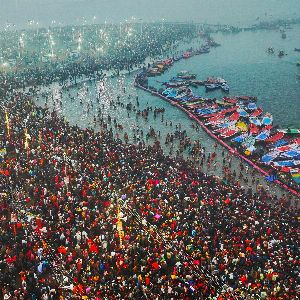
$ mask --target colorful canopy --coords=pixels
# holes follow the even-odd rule
[[[236,127],[240,130],[244,132],[247,132],[248,131],[248,127],[247,124],[241,121],[236,123]]]
[[[283,138],[285,134],[281,132],[277,132],[277,133],[267,139],[266,138],[266,142],[274,142],[278,141]]]
[[[250,116],[251,117],[256,117],[260,115],[262,115],[260,114],[264,111],[260,108],[256,109]]]
[[[235,129],[230,129],[228,130],[227,131],[222,133],[221,136],[225,138],[230,137],[237,133],[239,131]]]
[[[270,133],[269,131],[263,131],[265,132],[261,132],[256,138],[258,140],[264,141],[265,140],[269,137]]]
[[[240,143],[245,140],[246,137],[248,137],[248,134],[243,134],[241,135],[236,137],[231,140],[234,142]]]
[[[249,110],[253,110],[257,109],[257,107],[256,103],[249,103],[247,107]]]
[[[229,118],[230,121],[237,121],[239,119],[240,115],[238,112],[234,112]]]
[[[271,117],[265,116],[262,121],[262,124],[267,125],[268,125],[272,124],[273,120],[273,118]]]
[[[291,174],[293,180],[298,184],[300,184],[300,173],[293,173],[295,174]]]

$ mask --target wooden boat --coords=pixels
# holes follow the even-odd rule
[[[190,80],[190,83],[200,86],[204,85],[204,81],[198,80]]]
[[[183,56],[184,59],[187,59],[191,57],[191,52],[188,52],[188,51],[184,53]]]
[[[257,97],[251,96],[236,96],[235,98],[239,100],[246,101],[256,101],[257,99]]]
[[[278,132],[276,133],[267,139],[266,138],[266,142],[272,142],[272,143],[277,141],[283,138],[285,134],[286,133],[280,132]]]
[[[300,134],[300,129],[295,129],[290,128],[286,129],[278,129],[278,132],[280,132],[288,134]]]
[[[233,136],[234,135],[240,131],[236,129],[230,129],[226,131],[221,134],[220,133],[220,137],[224,138],[228,138]]]
[[[262,108],[258,108],[249,116],[252,117],[257,117],[262,114],[263,111]]]
[[[217,84],[206,84],[205,86],[206,92],[213,91],[220,88],[221,87]]]

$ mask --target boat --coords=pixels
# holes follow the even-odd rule
[[[228,131],[222,133],[221,135],[220,133],[220,137],[224,138],[228,138],[233,136],[234,135],[240,131],[236,129],[231,129],[227,130]]]
[[[196,80],[192,79],[191,81],[190,79],[190,83],[200,86],[204,85],[204,82],[200,80]]]
[[[184,70],[182,71],[181,71],[177,73],[177,77],[189,74],[189,71],[185,70]]]
[[[282,35],[282,39],[286,39],[287,36],[285,32],[283,32]]]
[[[206,79],[206,83],[209,84],[221,84],[226,83],[228,82],[224,79],[220,77],[215,78],[213,77],[209,77]]]
[[[173,63],[173,59],[169,58],[170,59],[167,59],[163,61],[164,65],[169,66],[171,66]]]
[[[187,83],[183,82],[175,82],[169,83],[167,82],[162,84],[165,85],[167,87],[178,88],[183,86]]]
[[[182,71],[178,73],[177,74],[177,78],[184,80],[188,80],[197,78],[196,77],[196,74],[192,74],[188,71]]]
[[[262,125],[271,125],[273,121],[273,118],[271,114],[267,113],[266,113],[262,120]]]
[[[173,82],[182,82],[185,81],[181,78],[177,77],[173,77],[168,81]]]
[[[234,112],[229,118],[230,121],[236,121],[240,118],[240,114],[238,112]]]
[[[172,88],[168,88],[162,92],[162,95],[168,95],[174,91],[176,91]]]
[[[274,54],[275,53],[275,49],[273,47],[269,47],[267,50],[268,53],[270,54]]]
[[[174,90],[172,91],[168,94],[165,96],[168,98],[176,98],[177,94],[178,93]]]
[[[249,116],[252,117],[257,117],[262,114],[263,111],[262,108],[258,107],[260,108],[258,108]]]
[[[295,64],[298,66],[300,66],[300,61]]]
[[[249,125],[249,133],[252,135],[257,135],[259,133],[259,129],[255,124],[251,123]]]
[[[191,52],[188,51],[184,53],[182,57],[185,59],[187,59],[191,57]]]
[[[228,84],[226,83],[222,83],[221,85],[220,83],[220,88],[221,88],[223,92],[228,93],[229,93],[229,89],[230,89]]]
[[[236,137],[231,140],[232,142],[241,143],[248,137],[248,134],[243,134],[241,135]]]
[[[249,119],[250,123],[251,123],[257,126],[261,126],[262,125],[261,120],[260,120],[257,118],[253,117],[249,117]]]
[[[148,71],[148,76],[153,76],[160,75],[161,74],[161,70],[158,68],[150,68]]]
[[[252,102],[248,104],[247,109],[249,110],[253,110],[253,111],[257,109],[257,107],[256,103],[252,103]]]
[[[201,48],[197,50],[196,49],[196,53],[201,54],[205,54],[210,52],[209,47],[203,47]]]
[[[240,121],[236,123],[236,128],[238,129],[242,132],[246,132],[248,131],[248,127],[246,123],[241,121]]]
[[[269,137],[270,133],[270,131],[263,131],[256,136],[256,140],[263,141],[264,141]]]
[[[228,103],[232,104],[236,104],[238,101],[239,100],[227,97],[223,97],[223,100]]]
[[[194,74],[186,74],[188,75],[177,76],[180,78],[186,80],[195,79],[196,77],[196,75]]]
[[[242,108],[238,108],[237,111],[241,117],[243,117],[248,118],[249,116],[249,114],[245,111],[246,110]]]
[[[300,48],[295,48],[294,51],[300,52]]]
[[[206,84],[205,86],[206,92],[211,91],[213,91],[220,88],[220,85],[216,84]]]
[[[198,86],[197,84],[190,81],[189,84],[191,86],[195,88],[198,88],[199,84]]]
[[[282,50],[280,50],[278,54],[279,57],[283,57],[285,54],[286,53]]]
[[[257,101],[257,97],[251,96],[236,96],[236,99],[243,101]]]
[[[279,132],[290,134],[300,134],[300,129],[296,129],[289,128],[285,129],[278,129],[278,133]]]

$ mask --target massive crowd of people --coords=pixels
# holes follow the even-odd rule
[[[0,96],[4,96],[8,89],[16,89],[36,85],[47,85],[58,80],[61,84],[70,80],[75,83],[79,74],[88,77],[101,78],[103,70],[113,70],[117,73],[124,69],[129,71],[138,65],[142,65],[147,57],[154,57],[166,51],[175,50],[178,41],[195,37],[196,33],[195,27],[190,25],[175,24],[162,27],[160,24],[144,24],[141,33],[140,28],[126,23],[120,33],[118,26],[107,26],[101,25],[77,27],[61,27],[49,29],[41,29],[37,32],[33,31],[25,32],[26,45],[20,46],[19,36],[23,37],[21,31],[4,31],[0,38],[0,49],[4,63],[10,60],[16,60],[16,65],[8,69],[3,70],[0,64]],[[41,61],[45,54],[51,55],[51,47],[55,47],[55,55],[47,61]],[[80,52],[78,48],[78,40],[79,36],[82,40]],[[36,49],[46,47],[42,54]],[[128,35],[132,26],[132,35]],[[50,36],[54,41],[49,42]]]
[[[164,145],[160,143],[160,135],[150,126],[149,132],[134,131],[134,143],[128,142],[128,135],[124,132],[124,142],[106,124],[122,129],[122,125],[112,120],[109,116],[94,119],[101,128],[97,132],[71,125],[50,109],[38,107],[20,88],[27,86],[48,85],[53,81],[75,78],[81,74],[88,76],[95,72],[99,66],[91,59],[61,67],[55,64],[33,71],[29,69],[17,75],[3,73],[0,80],[2,100],[0,111],[2,126],[0,140],[0,299],[179,299],[297,299],[299,291],[299,249],[298,208],[289,204],[288,199],[272,196],[263,189],[254,190],[242,188],[238,178],[227,167],[228,160],[223,156],[224,178],[205,174],[202,165],[207,164],[214,168],[215,151],[211,150],[208,155],[198,141],[192,142],[181,129],[180,125],[176,125],[176,131],[167,135]],[[147,118],[151,112],[155,120],[161,115],[161,123],[167,122],[164,118],[164,110],[159,108],[136,111],[137,118]],[[166,31],[162,41],[185,35],[185,28],[180,34]],[[151,42],[148,49],[137,49],[137,53],[143,52],[137,64],[150,54]],[[159,51],[162,43],[158,34],[153,47]],[[112,107],[126,105],[119,99],[110,102]],[[191,159],[183,159],[182,151],[189,148]],[[153,145],[145,144],[145,139],[153,139]],[[170,145],[169,156],[162,148]],[[179,139],[179,148],[172,142]]]
[[[297,299],[299,290],[298,209],[289,206],[283,199],[274,199],[265,191],[253,192],[240,188],[236,181],[204,174],[198,166],[180,156],[171,157],[164,154],[158,141],[149,147],[141,141],[135,144],[125,143],[114,137],[112,131],[103,128],[99,133],[69,125],[55,114],[36,106],[27,96],[20,92],[12,95],[1,108],[2,127],[1,174],[1,204],[0,299],[239,299]],[[276,207],[269,204],[276,201]]]

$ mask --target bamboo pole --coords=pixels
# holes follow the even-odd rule
[[[8,138],[10,138],[10,123],[8,113],[5,109],[5,120],[7,131]]]
[[[120,207],[118,204],[117,209],[117,229],[119,237],[120,249],[123,245],[123,239],[124,235],[123,226],[121,218],[121,214]]]

